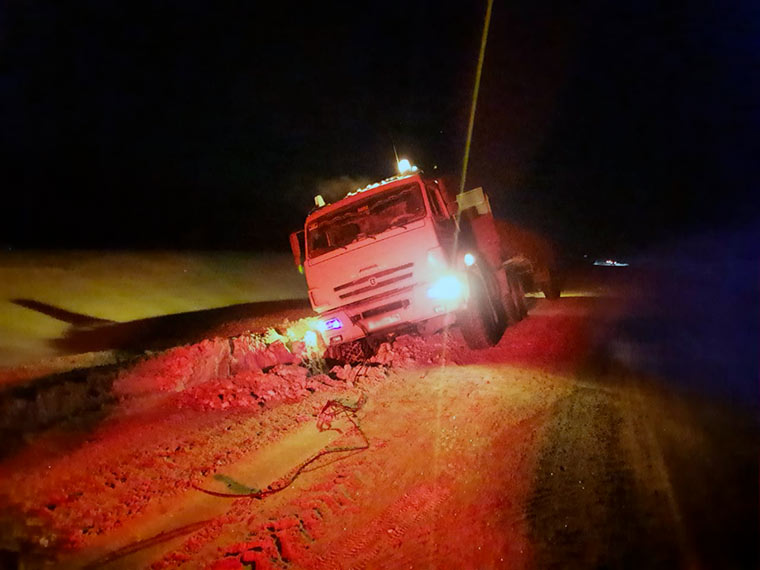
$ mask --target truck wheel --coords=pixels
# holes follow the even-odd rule
[[[510,282],[508,290],[506,294],[502,299],[508,319],[509,324],[512,325],[518,323],[524,316],[516,298],[517,296],[512,283]]]
[[[513,279],[507,271],[502,271],[497,274],[497,278],[499,285],[499,295],[506,317],[508,325],[514,324],[520,321],[523,316],[518,305],[515,300]]]
[[[528,311],[527,304],[525,298],[525,291],[522,280],[520,276],[513,276],[509,278],[510,284],[510,293],[518,315],[518,321],[523,319],[527,315]]]
[[[469,282],[471,299],[469,308],[460,315],[460,328],[467,344],[472,349],[481,349],[493,346],[499,341],[506,327],[506,317],[497,293],[491,294],[482,277],[474,274],[470,274]]]

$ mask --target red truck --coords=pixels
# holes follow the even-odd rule
[[[325,344],[332,347],[363,339],[373,340],[404,329],[429,334],[454,323],[460,327],[469,346],[481,349],[499,342],[507,323],[519,321],[527,314],[524,286],[532,277],[530,261],[501,244],[504,238],[491,212],[488,198],[480,187],[453,197],[440,179],[424,177],[420,171],[412,170],[353,191],[337,202],[326,205],[320,196],[316,198],[317,207],[307,216],[304,229],[291,234],[290,241],[296,265],[304,271],[312,308],[320,315],[319,331]]]

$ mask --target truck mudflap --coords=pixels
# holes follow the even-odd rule
[[[556,299],[560,297],[561,293],[561,282],[557,270],[553,267],[542,265],[538,265],[533,261],[521,255],[510,258],[502,264],[507,273],[513,275],[518,279],[524,288],[525,292],[539,290],[543,293],[545,298],[550,299]]]

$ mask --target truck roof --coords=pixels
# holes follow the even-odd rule
[[[307,222],[314,217],[320,217],[362,198],[367,194],[373,194],[375,190],[379,191],[388,187],[392,187],[398,185],[403,181],[415,179],[421,182],[421,172],[417,171],[409,174],[398,175],[367,185],[367,186],[348,193],[345,197],[333,203],[328,204],[309,213],[307,217]]]

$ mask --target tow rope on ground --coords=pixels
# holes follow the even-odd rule
[[[366,395],[363,391],[361,396],[357,402],[351,405],[336,399],[331,399],[324,405],[317,417],[317,427],[319,431],[326,431],[332,429],[332,422],[343,415],[353,426],[354,430],[358,433],[362,440],[361,445],[330,447],[323,449],[302,463],[288,475],[278,480],[264,489],[243,493],[231,493],[219,492],[203,488],[193,484],[192,487],[199,491],[212,496],[226,498],[250,498],[261,499],[279,492],[290,486],[307,468],[319,459],[330,454],[352,451],[361,451],[369,448],[370,444],[366,435],[360,426],[356,413],[366,402]]]

